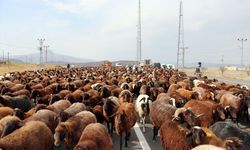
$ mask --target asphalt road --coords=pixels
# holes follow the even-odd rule
[[[128,147],[126,149],[123,141],[123,145],[122,149],[125,150],[163,150],[162,146],[161,145],[159,136],[158,135],[156,141],[154,141],[152,140],[153,134],[153,127],[148,117],[146,120],[146,130],[144,134],[142,131],[141,125],[138,121],[137,123],[131,131],[131,135],[130,139],[128,143]],[[119,137],[114,133],[113,138],[112,136],[113,142],[113,146],[114,144],[113,150],[119,150],[119,143],[120,145]]]
[[[237,84],[246,85],[250,88],[250,81],[246,81],[238,79],[228,78],[218,77],[214,77],[210,76],[209,78],[215,78],[219,80],[221,82],[229,83],[233,84]]]

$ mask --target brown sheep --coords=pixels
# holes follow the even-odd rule
[[[58,101],[54,103],[51,105],[47,106],[47,109],[51,110],[52,111],[53,111],[58,114],[66,109],[71,106],[71,105],[70,101],[66,100],[61,100],[59,101]]]
[[[191,131],[194,135],[195,136],[200,138],[197,138],[198,141],[199,139],[198,143],[203,144],[209,144],[225,148],[229,150],[238,150],[242,149],[242,142],[239,138],[235,137],[231,137],[227,138],[223,141],[218,137],[210,130],[206,128],[202,128],[195,126],[197,127],[193,127]]]
[[[122,136],[124,131],[125,133],[125,147],[128,147],[128,143],[127,142],[129,139],[131,128],[135,125],[137,118],[136,110],[133,103],[123,102],[118,109],[116,113],[115,120],[115,128],[116,132],[120,137],[120,150],[122,149]]]
[[[66,145],[69,147],[75,146],[79,140],[81,135],[81,134],[87,125],[91,123],[95,123],[97,122],[96,118],[94,114],[88,111],[83,111],[73,116],[64,122],[59,123],[55,130],[54,139],[55,140],[54,142],[55,146],[60,146],[63,141],[65,141]]]
[[[211,101],[204,101],[194,100],[190,100],[183,106],[186,108],[191,108],[192,110],[195,114],[204,114],[198,119],[200,126],[204,127],[208,127],[210,126],[217,121],[221,120],[225,120],[226,119],[225,117],[224,108],[220,105]]]
[[[124,90],[120,93],[119,98],[120,103],[126,102],[133,103],[133,98],[132,93],[128,90]]]
[[[25,125],[6,136],[0,139],[0,148],[6,150],[14,150],[29,149],[44,150],[51,150],[53,145],[53,135],[50,130],[43,122],[37,121],[29,121],[31,122],[27,122]],[[8,122],[11,123],[13,122]]]
[[[160,134],[161,144],[164,150],[189,150],[194,147],[198,145],[199,143],[195,142],[197,141],[189,132],[189,130],[183,127],[177,123],[173,121],[169,120],[163,123],[160,129]]]
[[[107,123],[107,127],[110,134],[112,135],[113,133],[114,124],[115,114],[120,106],[120,103],[118,98],[114,96],[110,96],[110,97],[104,100],[103,110],[103,114],[105,119]],[[111,128],[110,126],[111,123]]]
[[[56,94],[52,94],[51,98],[49,100],[49,104],[53,104],[55,102],[65,98],[66,95],[71,94],[71,91],[67,90],[64,90],[60,91],[60,92]]]
[[[103,106],[99,105],[97,105],[91,110],[95,115],[98,123],[103,123],[105,119],[104,117],[103,110]]]
[[[82,102],[83,98],[82,96],[84,93],[84,92],[78,89],[76,90],[72,93],[67,95],[65,98],[67,100],[68,100],[72,103],[78,102]]]
[[[16,122],[21,121],[18,117],[14,116],[7,116],[3,118],[0,120],[0,135],[2,135],[4,128],[9,121],[18,121]]]
[[[194,91],[198,93],[199,95],[199,100],[215,100],[215,98],[214,95],[215,97],[214,93],[213,93],[208,90],[201,87],[194,87],[193,90]]]
[[[111,150],[112,148],[112,140],[105,126],[99,123],[92,123],[88,125],[87,125],[82,134],[78,143],[74,149],[75,150],[89,150],[87,149],[96,150]]]
[[[238,116],[241,112],[243,107],[243,102],[244,104],[243,98],[244,98],[242,94],[241,94],[237,96],[234,95],[230,93],[227,93],[223,95],[220,100],[220,103],[225,110],[227,111],[228,115],[230,115],[234,121],[237,121],[238,120]]]
[[[153,132],[153,140],[155,140],[155,138],[158,132],[158,130],[161,126],[166,120],[177,120],[181,123],[187,122],[186,123],[190,126],[194,126],[198,124],[198,122],[197,118],[201,116],[200,113],[197,117],[190,109],[182,108],[177,108],[169,104],[169,100],[166,98],[167,99],[157,100],[152,103],[149,116],[150,116],[150,120],[151,120],[154,127]]]
[[[180,88],[181,88],[181,86],[177,84],[171,84],[167,92],[168,93],[174,92],[175,91]]]
[[[40,121],[45,123],[51,131],[53,134],[55,130],[55,129],[59,122],[58,115],[54,112],[50,110],[44,109],[42,109],[38,111],[28,118],[22,121],[25,123],[25,122],[34,121]]]
[[[65,111],[60,112],[59,117],[60,115],[60,121],[63,122],[65,121],[72,116],[73,116],[78,113],[84,110],[86,110],[86,106],[82,103],[76,102],[78,103],[73,103],[71,106],[64,110]]]
[[[186,99],[188,101],[192,99],[198,99],[199,94],[198,93],[194,91],[190,91],[183,88],[180,88],[175,91],[178,92],[182,98]]]
[[[9,107],[0,107],[0,119],[4,118],[5,116],[9,115],[15,111],[11,108]]]
[[[12,96],[25,95],[29,97],[30,96],[30,92],[26,89],[21,89],[21,90],[14,92],[8,92],[4,95],[8,95],[14,97]]]

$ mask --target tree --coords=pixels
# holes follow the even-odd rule
[[[222,76],[226,70],[226,68],[222,66],[218,69],[220,69]]]

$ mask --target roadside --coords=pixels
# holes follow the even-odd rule
[[[22,71],[32,70],[36,70],[40,69],[39,65],[37,64],[11,64],[10,63],[9,68],[7,64],[0,64],[0,75],[2,75],[9,72]],[[54,68],[57,66],[55,65],[47,64],[42,67],[43,68]]]

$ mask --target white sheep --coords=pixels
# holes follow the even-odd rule
[[[150,109],[152,102],[152,100],[150,100],[149,96],[145,94],[141,94],[137,97],[136,102],[136,109],[139,115],[140,121],[142,123],[143,127],[143,132],[145,132],[145,118],[148,114],[149,116]]]

